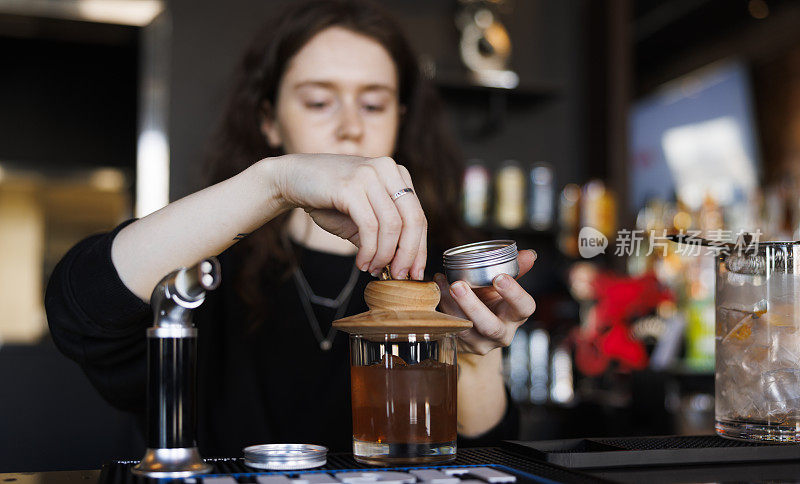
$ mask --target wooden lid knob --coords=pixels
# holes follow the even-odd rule
[[[412,333],[443,334],[458,332],[472,327],[472,322],[457,317],[435,311],[440,299],[440,291],[437,283],[403,280],[371,281],[367,286],[364,293],[365,300],[369,307],[369,311],[338,320],[333,323],[333,328],[353,334],[408,334]]]
[[[371,310],[381,309],[399,311],[434,311],[440,300],[441,295],[438,285],[434,282],[426,282],[403,280],[387,280],[385,281],[373,281],[368,284],[364,293],[365,302]]]

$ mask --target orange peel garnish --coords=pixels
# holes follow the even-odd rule
[[[752,333],[752,329],[749,324],[743,323],[736,329],[731,333],[731,338],[732,337],[740,341],[744,341],[750,337]]]

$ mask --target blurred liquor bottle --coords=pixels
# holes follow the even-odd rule
[[[564,345],[560,345],[553,349],[550,362],[550,400],[555,403],[563,405],[570,405],[574,403],[575,393],[574,377],[572,357],[568,348]]]
[[[770,225],[771,233],[766,234],[765,240],[798,240],[800,236],[800,185],[788,175],[782,182],[771,185],[767,190],[767,198],[765,210]]]
[[[559,228],[558,239],[558,246],[560,251],[567,256],[574,258],[578,257],[578,238],[580,218],[580,206],[581,190],[579,186],[575,184],[567,184],[563,189],[559,197],[558,214],[558,224]]]
[[[504,352],[504,372],[506,379],[506,383],[513,400],[517,402],[524,403],[529,401],[529,364],[530,356],[528,350],[528,332],[523,326],[517,330],[511,343]]]
[[[530,356],[530,391],[529,398],[532,403],[539,404],[543,404],[548,401],[549,387],[550,338],[548,331],[542,328],[538,328],[531,331],[528,339],[528,343]]]
[[[698,216],[699,229],[702,231],[703,237],[718,239],[718,235],[723,229],[723,214],[722,210],[717,202],[710,194],[706,194],[702,203]]]
[[[601,180],[592,180],[585,185],[581,199],[581,226],[594,228],[600,232],[612,241],[615,239],[616,225],[616,199],[612,191],[608,189]]]
[[[548,230],[552,227],[554,208],[554,175],[553,168],[548,164],[541,163],[533,166],[530,171],[529,184],[528,223],[535,230],[544,231]]]
[[[686,321],[686,356],[685,363],[688,368],[695,371],[713,371],[714,365],[715,328],[714,291],[714,258],[710,256],[697,256],[686,268],[685,288],[687,292],[684,310]]]
[[[696,371],[712,371],[714,364],[715,328],[714,293],[714,257],[706,247],[698,253],[684,257],[685,267],[685,275],[686,301],[684,309],[687,324],[686,329],[686,364],[689,369]],[[724,229],[722,211],[716,200],[710,195],[706,195],[699,210],[693,218],[697,222],[693,228],[701,231],[704,237],[719,239]]]
[[[504,352],[504,359],[503,363],[506,382],[513,400],[520,403],[530,403],[536,405],[551,403],[561,405],[570,405],[574,403],[575,391],[571,352],[563,342],[556,346],[552,346],[549,332],[534,321],[517,331],[511,344]]]
[[[467,224],[474,227],[478,227],[483,226],[486,222],[488,208],[490,181],[491,177],[489,171],[480,160],[470,160],[464,173],[463,186],[463,217]]]
[[[496,185],[495,211],[494,218],[496,225],[502,228],[511,230],[520,228],[524,224],[525,216],[525,173],[518,162],[511,160],[505,162],[497,172],[495,181]]]
[[[785,227],[784,219],[785,217],[784,198],[780,192],[779,187],[775,185],[766,186],[761,198],[762,202],[760,213],[760,229],[764,232],[763,236],[764,240],[788,240],[780,238]]]

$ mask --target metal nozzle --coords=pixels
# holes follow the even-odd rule
[[[206,291],[215,289],[219,286],[221,279],[221,269],[218,261],[215,257],[210,257],[199,262],[193,266],[176,270],[164,277],[154,289],[150,301],[155,313],[155,326],[174,325],[191,325],[191,310],[201,305],[205,298]]]
[[[220,265],[217,259],[212,257],[201,261],[195,265],[188,268],[184,268],[179,271],[176,277],[175,286],[176,293],[182,298],[191,301],[204,297],[205,291],[216,289],[219,285],[221,278],[221,274]]]

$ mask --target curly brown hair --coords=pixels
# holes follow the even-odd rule
[[[445,125],[443,107],[434,86],[421,76],[416,57],[395,21],[379,6],[363,0],[312,0],[293,4],[261,29],[246,51],[237,71],[235,82],[206,166],[206,182],[213,184],[234,176],[258,160],[283,154],[280,150],[270,147],[260,129],[265,103],[274,107],[279,84],[289,61],[312,37],[330,27],[342,27],[374,39],[388,51],[397,68],[399,79],[399,101],[405,108],[398,135],[394,160],[408,169],[415,183],[415,188],[429,223],[429,243],[441,249],[461,242],[465,234],[458,208],[463,163],[461,156]],[[280,240],[290,215],[284,214],[266,224],[239,243],[236,249],[249,262],[243,265],[236,285],[254,321],[262,320],[270,302],[264,298],[272,292],[268,287],[285,283],[296,262],[293,254]],[[264,274],[274,275],[265,281]]]

